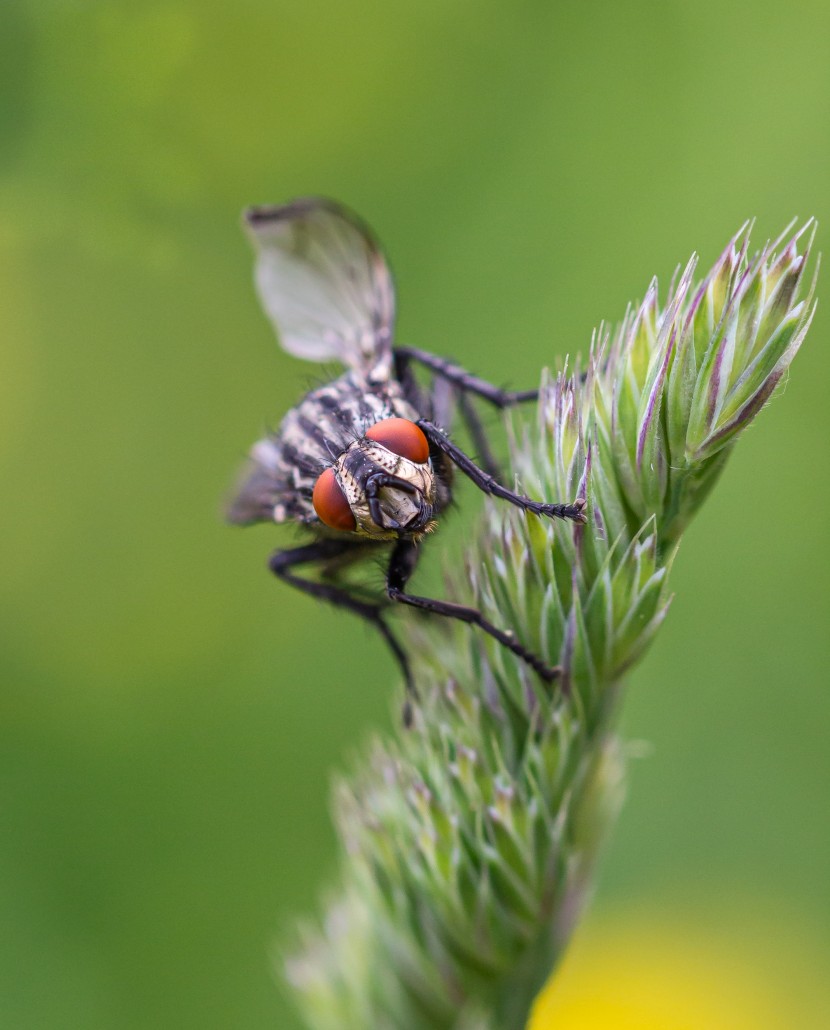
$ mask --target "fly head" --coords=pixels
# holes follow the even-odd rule
[[[423,433],[415,423],[403,418],[386,418],[372,425],[361,438],[353,442],[317,480],[313,500],[315,510],[322,522],[331,528],[377,539],[419,536],[432,528],[436,504],[436,479],[429,453],[429,445]]]

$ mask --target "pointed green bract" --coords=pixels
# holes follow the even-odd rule
[[[374,743],[355,773],[336,787],[334,807],[343,847],[339,885],[318,926],[304,929],[286,971],[299,1007],[313,1030],[499,1030],[522,1026],[538,991],[566,944],[591,882],[593,864],[621,803],[623,762],[615,728],[622,676],[653,639],[669,608],[668,575],[679,537],[722,471],[731,448],[786,374],[813,318],[815,280],[803,286],[815,228],[809,223],[785,242],[777,241],[751,257],[747,225],[732,239],[708,275],[694,284],[695,260],[690,261],[660,308],[656,281],[613,333],[602,328],[595,334],[584,372],[543,376],[535,423],[513,426],[512,472],[529,495],[561,500],[586,497],[589,521],[583,526],[547,521],[489,501],[451,592],[455,600],[474,605],[563,672],[558,683],[544,684],[509,652],[467,627],[437,619],[408,624],[422,698],[413,730]]]

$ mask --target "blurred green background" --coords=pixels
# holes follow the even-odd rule
[[[827,217],[830,151],[830,9],[825,2],[763,3],[348,2],[3,0],[0,6],[0,635],[0,1026],[16,1029],[295,1028],[272,975],[272,944],[293,913],[307,911],[335,864],[327,783],[372,728],[390,724],[395,670],[381,643],[347,616],[321,608],[271,580],[264,566],[270,549],[295,539],[289,529],[230,530],[221,523],[222,500],[249,445],[294,402],[318,370],[281,354],[253,296],[249,249],[238,226],[242,206],[322,192],[343,199],[372,222],[391,255],[400,289],[399,338],[456,358],[492,380],[533,384],[541,365],[585,346],[599,319],[617,320],[657,272],[663,280],[696,248],[707,265],[747,216],[758,216],[756,240],[776,234],[793,215]],[[748,435],[682,549],[674,570],[675,605],[656,646],[631,678],[625,729],[653,748],[632,764],[629,802],[606,859],[590,922],[600,931],[607,913],[654,911],[678,936],[729,937],[744,968],[758,960],[810,1026],[830,1025],[830,862],[828,632],[828,317],[821,308],[790,381]],[[451,558],[478,498],[471,496],[430,547],[432,568]]]

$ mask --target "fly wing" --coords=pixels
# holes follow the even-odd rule
[[[229,522],[243,525],[263,521],[281,523],[289,521],[309,522],[317,519],[312,503],[313,485],[323,465],[314,463],[303,456],[288,452],[278,437],[271,436],[259,441],[253,448],[232,502],[226,513]]]
[[[388,374],[395,309],[394,288],[390,270],[372,234],[354,215],[329,200],[306,197],[281,207],[254,207],[245,212],[245,221],[257,253],[256,284],[265,312],[277,331],[283,349],[295,356],[319,362],[334,360],[365,374],[375,369]]]
[[[248,464],[228,513],[229,521],[242,524],[261,521],[310,523],[319,521],[312,504],[314,484],[321,473],[360,436],[360,427],[392,414],[387,392],[392,386],[365,393],[361,392],[356,373],[347,374],[310,392],[285,415],[278,429],[256,443],[250,453]]]

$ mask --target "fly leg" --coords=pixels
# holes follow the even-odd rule
[[[372,475],[367,479],[365,490],[371,518],[378,527],[399,530],[403,528],[390,517],[387,526],[384,522],[379,497],[380,490],[385,487],[391,487],[414,496],[418,493],[415,486],[407,481],[395,476],[381,472]]]
[[[498,480],[501,476],[501,468],[491,448],[482,422],[468,394],[459,389],[458,394],[459,410],[469,433],[480,466],[487,474]]]
[[[585,522],[585,499],[579,499],[570,504],[558,503],[552,504],[535,501],[515,493],[502,485],[490,474],[478,466],[437,427],[427,420],[421,419],[416,422],[432,444],[444,453],[480,489],[486,494],[498,497],[534,514],[571,520],[577,522]]]
[[[537,399],[539,391],[535,389],[522,391],[511,391],[505,390],[475,376],[460,367],[442,358],[417,348],[406,346],[395,348],[396,370],[400,379],[410,361],[417,362],[443,378],[453,383],[459,391],[472,393],[501,409]]]
[[[507,391],[493,385],[473,375],[462,368],[442,358],[416,348],[398,346],[395,350],[397,376],[404,383],[410,382],[412,377],[408,367],[410,362],[418,362],[451,385],[457,394],[460,412],[469,433],[479,461],[484,471],[495,479],[500,477],[500,467],[494,456],[481,421],[470,399],[469,394],[480,397],[492,404],[500,410],[538,398],[538,390],[516,391]]]
[[[356,546],[352,541],[323,539],[307,545],[284,551],[277,551],[269,558],[269,568],[278,578],[311,596],[352,612],[376,627],[383,637],[396,659],[403,675],[407,694],[403,710],[403,721],[408,728],[412,722],[413,702],[417,701],[418,693],[410,669],[407,655],[384,620],[382,607],[362,600],[348,589],[334,584],[305,578],[292,571],[295,566],[316,563],[324,566],[328,562],[348,554]]]
[[[392,552],[387,574],[387,595],[393,600],[422,610],[477,626],[525,662],[546,682],[554,681],[561,673],[561,668],[547,664],[539,657],[519,643],[511,632],[501,630],[486,619],[477,609],[450,602],[406,593],[406,585],[415,568],[418,555],[417,545],[410,540],[400,539]]]

